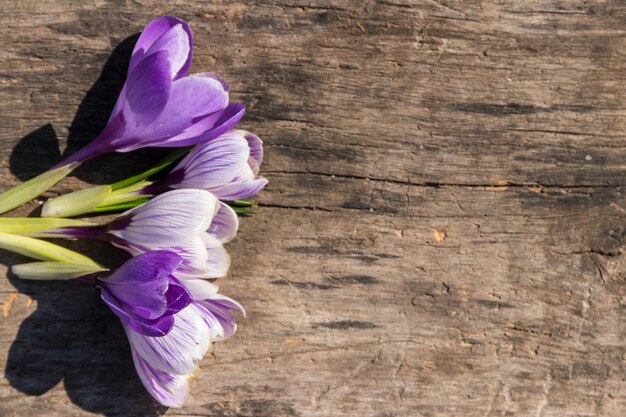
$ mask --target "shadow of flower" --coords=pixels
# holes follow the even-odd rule
[[[111,416],[129,415],[151,417],[163,414],[167,409],[153,400],[143,387],[136,374],[126,337],[119,321],[101,301],[97,290],[91,286],[69,282],[39,282],[22,280],[10,275],[9,281],[17,291],[30,297],[36,302],[37,309],[22,322],[9,351],[5,372],[5,377],[12,387],[28,395],[41,396],[63,381],[68,396],[73,403],[90,412]],[[70,128],[63,157],[74,152],[96,136],[105,125],[124,82],[129,58],[138,35],[134,35],[121,42],[110,55],[99,77],[80,104]],[[61,159],[56,132],[50,123],[23,137],[14,148],[10,158],[10,170],[21,180],[27,180],[40,173]],[[109,183],[134,174],[150,166],[170,151],[150,149],[126,154],[107,155],[90,162],[76,171],[74,175],[89,183]],[[58,242],[112,267],[118,266],[127,258],[126,254],[102,242]],[[7,266],[32,260],[3,251],[1,262]]]

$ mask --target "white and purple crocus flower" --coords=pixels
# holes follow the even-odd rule
[[[100,289],[102,298],[121,321],[130,343],[133,360],[140,379],[150,394],[163,405],[180,408],[187,399],[189,391],[188,382],[189,376],[196,370],[198,363],[206,354],[212,342],[222,340],[234,334],[237,325],[231,311],[245,312],[237,302],[218,293],[215,285],[203,280],[180,281],[175,277],[182,260],[178,254],[166,251],[155,251],[136,256],[109,276],[96,278],[95,283]]]
[[[30,236],[43,237],[82,238],[107,241],[135,255],[157,250],[167,250],[178,254],[183,260],[177,272],[177,276],[188,279],[209,278],[217,278],[225,276],[230,266],[230,258],[223,245],[235,237],[238,227],[238,217],[231,207],[221,202],[210,192],[197,189],[181,189],[167,192],[156,197],[144,204],[123,213],[105,225],[63,227],[35,232]]]
[[[143,191],[147,194],[156,194],[171,189],[201,189],[209,191],[221,200],[230,201],[248,198],[260,192],[267,184],[267,179],[258,176],[263,159],[263,152],[262,141],[255,135],[249,132],[241,130],[231,130],[210,141],[196,146],[181,160],[165,179],[149,186]]]

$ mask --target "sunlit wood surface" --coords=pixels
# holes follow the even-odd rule
[[[626,412],[626,260],[626,5],[618,1],[359,1],[339,0],[225,1],[1,1],[0,10],[0,190],[34,176],[96,136],[105,123],[121,87],[135,34],[156,15],[173,14],[189,21],[196,35],[193,72],[216,71],[230,82],[233,99],[246,103],[248,111],[242,126],[264,138],[266,155],[263,172],[271,184],[259,197],[258,215],[243,220],[238,238],[227,247],[232,256],[232,274],[220,282],[221,290],[247,307],[235,337],[216,345],[192,381],[192,396],[186,408],[168,410],[156,405],[137,379],[123,330],[92,288],[68,283],[21,282],[11,276],[1,280],[0,416],[194,416],[247,417],[624,416]],[[164,152],[142,151],[126,155],[111,155],[94,160],[46,194],[44,198],[89,184],[115,181],[155,162]],[[69,245],[115,267],[125,256],[104,245],[73,243]],[[2,251],[0,274],[23,259]],[[38,201],[9,215],[25,215],[37,209]]]

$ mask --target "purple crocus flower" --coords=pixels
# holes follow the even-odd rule
[[[127,79],[105,129],[100,135],[84,148],[59,165],[65,165],[72,162],[83,162],[95,156],[113,151],[126,152],[145,147],[176,147],[194,145],[214,138],[233,127],[243,117],[244,107],[239,103],[229,104],[228,94],[229,86],[218,76],[211,73],[202,73],[186,76],[192,59],[193,39],[191,30],[185,22],[173,16],[162,16],[148,24],[137,41],[131,57]]]
[[[236,332],[236,322],[231,312],[235,310],[246,313],[237,302],[217,293],[217,286],[202,280],[188,280],[182,284],[173,277],[182,260],[176,253],[165,251],[156,251],[139,255],[128,261],[117,271],[108,277],[95,279],[101,290],[102,298],[120,319],[130,343],[133,360],[139,377],[148,392],[161,404],[171,407],[181,407],[186,401],[189,391],[188,379],[208,350],[212,342],[222,340]]]
[[[229,201],[248,198],[262,190],[269,183],[266,179],[258,176],[263,157],[263,148],[261,139],[249,132],[242,130],[231,130],[208,142],[197,145],[178,164],[171,172],[168,177],[145,188],[142,192],[148,194],[157,194],[168,189],[186,189],[191,188],[208,190],[221,200]]]
[[[232,208],[221,202],[209,191],[194,189],[185,189],[172,191],[159,195],[148,202],[124,213],[105,225],[63,227],[36,232],[32,236],[45,237],[86,238],[108,241],[134,255],[159,250],[167,250],[177,253],[183,260],[175,275],[180,279],[201,278],[217,278],[225,275],[230,265],[230,259],[223,245],[235,236],[238,226],[238,217]]]
[[[199,362],[206,354],[212,342],[223,340],[236,332],[236,323],[231,311],[235,310],[245,314],[243,308],[235,301],[217,293],[217,287],[204,280],[192,280],[184,282],[193,297],[193,302],[174,316],[174,325],[171,331],[163,337],[151,337],[138,333],[128,326],[124,325],[131,347],[132,354],[136,369],[143,384],[153,397],[162,404],[171,407],[181,407],[185,402],[189,393],[188,378],[196,369]]]
[[[101,289],[101,296],[104,301],[128,328],[144,336],[164,336],[174,327],[174,315],[188,306],[191,302],[191,296],[184,286],[171,274],[181,265],[182,259],[176,253],[164,251],[155,251],[134,257],[109,276],[96,278],[96,285]]]
[[[40,195],[87,160],[109,152],[127,152],[145,147],[176,147],[189,146],[208,141],[231,129],[243,116],[245,109],[241,103],[229,103],[228,86],[219,76],[211,73],[202,73],[186,76],[192,58],[193,40],[191,29],[185,22],[172,16],[164,16],[156,19],[148,24],[137,41],[131,57],[127,78],[107,125],[100,135],[83,148],[44,173],[9,190],[0,195],[0,214],[8,211]]]

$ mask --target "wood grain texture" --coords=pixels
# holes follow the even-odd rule
[[[193,71],[217,71],[231,83],[233,96],[249,108],[243,126],[265,139],[268,189],[259,196],[258,216],[243,221],[239,236],[228,248],[233,258],[231,277],[220,281],[223,292],[241,301],[249,313],[234,338],[216,345],[192,383],[192,400],[181,411],[156,407],[135,376],[123,330],[91,289],[74,285],[21,282],[11,277],[1,283],[0,361],[5,373],[0,385],[0,416],[190,416],[251,417],[622,416],[626,413],[626,257],[626,6],[622,1],[282,0],[267,2],[3,0],[0,15],[0,185],[2,189],[34,175],[94,137],[104,125],[124,79],[125,64],[136,34],[154,15],[175,14],[189,21],[197,37]],[[48,197],[85,184],[113,181],[152,163],[162,152],[142,151],[99,158],[50,191]],[[123,257],[102,245],[70,244],[111,264]],[[2,252],[2,272],[21,259]],[[15,213],[26,214],[37,206],[33,203]]]

